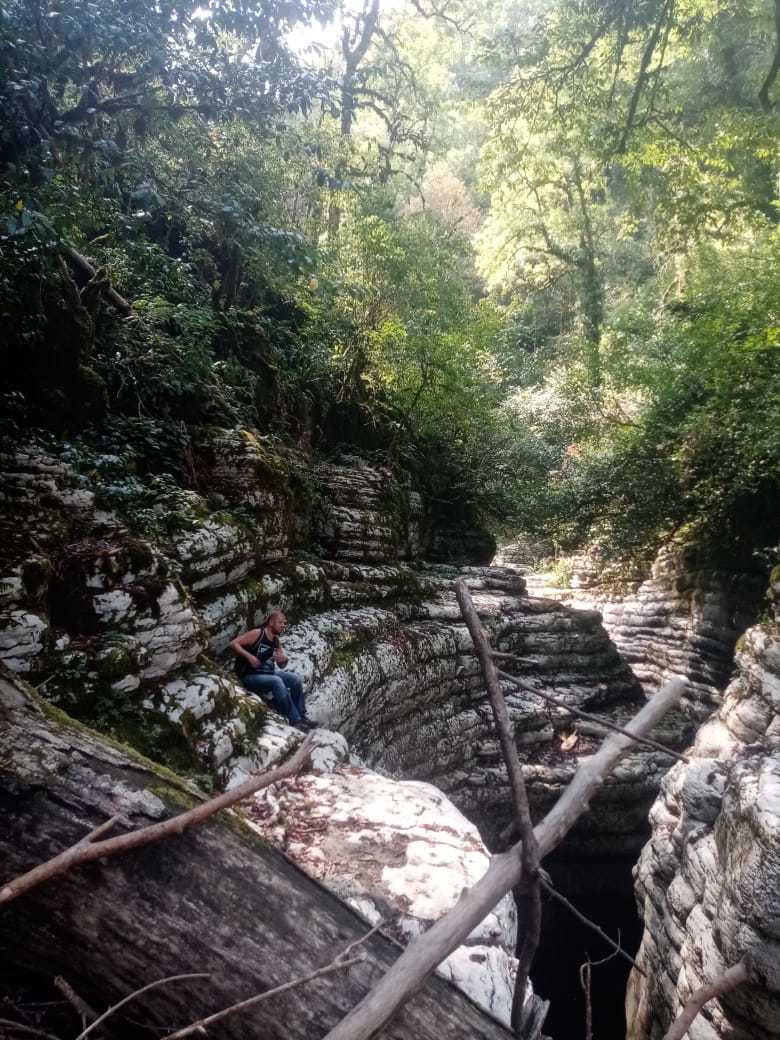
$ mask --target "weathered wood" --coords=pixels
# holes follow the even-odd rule
[[[183,833],[186,829],[200,824],[210,817],[273,784],[294,775],[308,762],[313,744],[313,735],[309,734],[304,742],[289,760],[276,768],[250,778],[235,788],[214,797],[182,813],[176,814],[163,821],[112,838],[98,839],[117,824],[121,818],[118,814],[96,827],[75,844],[21,875],[5,883],[0,891],[0,906],[16,898],[40,884],[87,863],[108,858]]]
[[[525,782],[514,736],[514,728],[510,720],[488,637],[480,621],[465,581],[460,578],[455,584],[456,597],[476,650],[485,682],[509,780],[515,828],[522,845],[522,868],[523,878],[514,895],[518,906],[519,928],[517,951],[518,965],[511,1014],[512,1027],[520,1036],[523,1026],[525,995],[530,969],[540,941],[542,912],[539,879],[539,850],[534,832]]]
[[[680,1014],[665,1035],[664,1040],[683,1040],[690,1027],[699,1013],[707,1002],[731,991],[748,980],[750,975],[746,960],[741,960],[711,982],[702,986],[691,995]]]
[[[0,960],[31,981],[47,982],[61,973],[92,1007],[103,1009],[150,982],[170,974],[208,973],[209,980],[182,983],[146,993],[133,1007],[133,1019],[168,1032],[260,992],[319,969],[333,960],[333,952],[367,933],[366,921],[231,814],[223,813],[182,834],[110,859],[89,863],[21,896],[0,910]],[[200,803],[184,782],[60,715],[36,713],[29,689],[0,670],[0,861],[7,876],[22,873],[74,843],[109,816],[120,815],[140,828]],[[363,943],[367,959],[343,972],[308,983],[304,996],[295,988],[263,1002],[246,1015],[227,1018],[208,1032],[218,1040],[312,1040],[323,1035],[353,1007],[398,957],[399,946],[379,932]],[[434,975],[383,1035],[384,1040],[509,1040],[510,1033],[445,979]]]
[[[92,278],[97,274],[97,270],[88,259],[72,247],[64,244],[61,249],[70,262],[84,274]],[[102,289],[102,293],[123,317],[132,317],[135,313],[129,302],[117,292],[108,282]]]
[[[457,948],[502,898],[522,879],[522,849],[518,843],[506,852],[493,857],[486,873],[474,886],[464,891],[456,906],[409,946],[363,1000],[328,1034],[325,1040],[367,1040],[388,1024],[438,964]],[[598,751],[581,763],[571,782],[551,811],[535,830],[542,858],[556,848],[588,807],[591,799],[623,756],[633,745],[632,735],[647,733],[678,703],[686,686],[684,679],[676,678],[671,680],[643,707],[626,728],[629,735],[613,734],[607,737]]]

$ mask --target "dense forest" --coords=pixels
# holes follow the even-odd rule
[[[138,508],[147,478],[191,486],[188,443],[198,425],[249,427],[325,456],[373,453],[412,472],[437,502],[543,553],[595,541],[619,555],[648,556],[664,538],[684,530],[734,546],[749,529],[752,550],[775,539],[780,469],[780,311],[777,124],[780,93],[780,4],[761,0],[398,0],[340,7],[329,0],[144,4],[79,0],[9,0],[0,13],[0,296],[4,334],[0,370],[3,439],[32,438],[88,467],[98,455],[122,463],[117,493]]]

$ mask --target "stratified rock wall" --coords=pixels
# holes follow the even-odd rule
[[[689,680],[689,692],[683,705],[694,720],[701,722],[717,707],[732,670],[735,642],[758,615],[766,581],[764,573],[733,571],[703,565],[689,548],[674,546],[662,550],[645,578],[634,573],[619,575],[595,555],[582,554],[562,559],[555,570],[526,576],[531,593],[553,597],[578,609],[598,609],[602,615],[604,627],[648,694],[652,694],[672,674],[685,674]]]
[[[776,619],[751,627],[737,646],[738,675],[727,688],[721,709],[699,730],[689,765],[676,765],[669,773],[651,813],[652,836],[636,868],[636,892],[645,930],[637,961],[645,974],[632,973],[627,1004],[628,1040],[659,1040],[690,994],[755,949],[776,966],[761,988],[746,984],[721,1000],[708,1003],[688,1033],[692,1040],[774,1040],[780,1033],[780,985],[777,968],[780,964],[780,626]],[[776,605],[780,594],[780,579],[772,587]]]
[[[537,815],[546,809],[569,781],[580,755],[589,753],[601,735],[535,696],[536,688],[555,693],[568,703],[626,720],[642,702],[641,691],[593,611],[576,611],[549,599],[528,599],[523,579],[511,568],[432,566],[420,563],[422,511],[419,497],[385,470],[352,460],[351,466],[312,465],[249,431],[212,431],[195,445],[202,490],[146,494],[145,520],[160,530],[144,536],[106,507],[119,493],[111,470],[117,460],[97,458],[88,477],[65,461],[28,453],[5,459],[5,521],[22,515],[35,536],[34,547],[19,540],[5,557],[4,601],[0,607],[0,654],[14,669],[44,683],[44,692],[66,710],[84,718],[103,718],[103,706],[129,701],[184,733],[202,765],[221,784],[235,783],[263,762],[258,739],[269,717],[266,707],[237,686],[227,645],[236,633],[259,623],[270,604],[284,607],[293,623],[284,641],[294,669],[302,675],[313,717],[344,734],[366,764],[394,776],[435,782],[479,825],[490,841],[508,821],[508,787],[479,670],[455,600],[453,582],[464,575],[497,648],[525,659],[505,666],[523,677],[524,688],[505,687]],[[625,762],[596,805],[590,826],[574,835],[572,848],[601,854],[636,852],[645,838],[645,815],[669,760],[643,751]],[[664,736],[678,745],[689,737],[679,717]],[[298,546],[305,533],[323,555],[302,557]]]

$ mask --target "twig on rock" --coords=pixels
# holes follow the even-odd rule
[[[599,926],[580,911],[565,897],[544,877],[540,877],[540,883],[544,890],[560,902],[579,920],[598,935],[604,941],[613,948],[614,952],[628,961],[641,975],[645,976],[645,972],[641,969],[635,960],[622,946],[603,931]]]
[[[248,1009],[263,1001],[281,993],[305,984],[318,978],[349,967],[355,964],[365,962],[365,953],[355,957],[347,956],[354,948],[364,943],[385,924],[384,920],[380,920],[371,930],[351,943],[327,965],[304,976],[260,993],[228,1007],[165,1036],[162,1040],[181,1040],[196,1033],[205,1034],[209,1026],[231,1015]]]
[[[419,988],[431,972],[464,941],[502,899],[522,878],[522,846],[519,842],[510,849],[491,858],[487,871],[470,889],[464,889],[456,905],[406,948],[370,991],[327,1035],[325,1040],[366,1040],[382,1029]],[[542,858],[557,847],[582,814],[587,811],[590,801],[632,744],[634,736],[648,732],[678,703],[686,684],[680,677],[667,682],[652,699],[645,704],[626,728],[626,734],[609,734],[596,754],[581,760],[576,773],[554,807],[534,830]]]
[[[134,991],[109,1008],[77,1036],[75,1040],[83,1040],[108,1018],[123,1006],[148,991],[174,982],[186,980],[206,978],[211,977],[206,973],[191,973],[172,976],[156,980]]]
[[[489,640],[476,611],[468,589],[462,578],[455,583],[456,596],[476,651],[485,681],[502,752],[510,783],[513,817],[518,834],[522,842],[522,877],[516,896],[520,913],[520,928],[523,934],[518,936],[518,961],[511,1015],[511,1024],[516,1033],[520,1033],[523,1023],[524,1000],[529,973],[539,942],[541,930],[541,900],[539,884],[539,852],[533,826],[525,783],[514,737],[514,730],[507,710]]]
[[[751,974],[744,958],[717,977],[714,981],[699,988],[690,996],[682,1011],[665,1035],[663,1040],[682,1040],[686,1033],[705,1004],[712,999],[729,992],[748,980]]]
[[[0,905],[9,902],[47,880],[65,873],[82,864],[128,851],[183,832],[189,827],[199,824],[221,810],[233,805],[252,794],[298,772],[308,760],[313,746],[313,734],[310,733],[298,750],[289,760],[276,768],[252,777],[232,790],[212,798],[183,813],[168,819],[128,833],[99,841],[95,840],[116,824],[120,817],[115,816],[96,827],[78,842],[58,855],[8,882],[0,891]]]
[[[628,734],[627,730],[608,720],[572,706],[560,698],[535,688],[526,691],[563,709],[572,715],[592,722],[603,728],[619,733]],[[649,738],[633,736],[632,739],[637,743],[643,744],[678,760],[686,763],[690,761],[688,757],[671,749],[667,746]],[[522,689],[526,689],[526,685],[521,679],[502,670],[497,670],[497,674],[503,679]],[[493,653],[492,657],[519,660],[508,654],[500,653]]]

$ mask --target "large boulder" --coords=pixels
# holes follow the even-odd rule
[[[462,890],[477,881],[486,872],[490,858],[477,830],[438,789],[423,783],[391,780],[360,766],[338,764],[332,772],[310,772],[258,793],[250,818],[254,827],[285,851],[291,858],[374,923],[386,920],[390,931],[405,945],[456,904]],[[461,947],[442,963],[439,972],[452,980],[478,1004],[509,1025],[517,962],[513,956],[516,937],[516,919],[513,901],[507,895]]]

